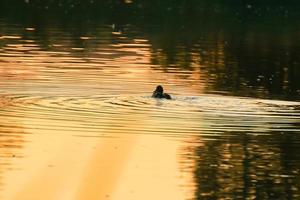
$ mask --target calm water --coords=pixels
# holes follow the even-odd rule
[[[242,25],[235,29],[205,26],[194,31],[187,28],[181,29],[152,24],[144,25],[131,24],[121,25],[112,23],[60,24],[55,22],[39,23],[19,23],[2,18],[0,22],[0,185],[0,199],[181,199],[300,199],[300,127],[299,46],[299,29],[286,29],[280,32],[251,25]],[[165,88],[174,98],[169,101],[149,98],[156,84],[163,84]]]

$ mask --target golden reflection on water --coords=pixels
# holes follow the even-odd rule
[[[0,87],[1,153],[1,198],[6,199],[143,199],[223,199],[270,197],[274,194],[281,197],[290,192],[293,197],[299,195],[299,184],[295,180],[299,173],[298,166],[300,159],[296,157],[299,127],[299,103],[203,94],[206,84],[215,80],[215,73],[206,73],[205,65],[216,65],[217,70],[224,71],[225,41],[221,36],[212,49],[206,52],[196,51],[197,45],[191,47],[192,51],[183,51],[183,46],[176,46],[176,62],[172,65],[169,57],[160,48],[154,48],[143,34],[134,37],[120,32],[114,33],[109,26],[101,26],[92,34],[75,34],[51,28],[44,33],[39,32],[37,28],[25,28],[26,34],[17,35],[8,33],[1,36],[0,61]],[[151,99],[150,95],[157,84],[163,84],[165,88],[174,98],[169,101]],[[290,187],[284,188],[284,182],[293,183]],[[290,150],[292,156],[284,160]],[[258,189],[262,186],[267,190]]]
[[[22,144],[22,158],[10,160],[10,164],[19,170],[3,171],[4,183],[2,195],[4,199],[102,199],[106,198],[115,199],[126,197],[133,199],[145,199],[145,192],[150,191],[148,199],[165,197],[175,199],[184,199],[187,192],[179,185],[185,185],[181,179],[176,153],[181,141],[169,141],[158,136],[145,136],[133,134],[139,130],[143,131],[145,127],[143,119],[153,110],[143,114],[130,111],[125,112],[123,107],[118,107],[107,109],[108,114],[102,113],[101,104],[95,105],[101,107],[96,108],[89,102],[80,101],[69,104],[69,100],[63,96],[83,96],[98,95],[135,94],[149,95],[156,84],[161,83],[168,75],[171,84],[178,83],[176,77],[157,72],[152,73],[150,61],[149,45],[145,39],[138,39],[133,42],[122,36],[120,44],[100,43],[82,48],[70,46],[69,40],[57,41],[50,39],[53,43],[52,50],[44,50],[42,46],[32,39],[28,40],[20,36],[2,36],[1,39],[10,39],[2,49],[0,56],[1,62],[6,64],[1,69],[2,78],[1,89],[11,101],[2,99],[1,103],[5,109],[3,115],[7,115],[22,124],[21,131],[28,133],[19,140],[10,141],[9,145],[16,144]],[[87,41],[87,46],[92,37],[81,36],[80,39]],[[12,125],[17,126],[15,122],[8,122],[6,117],[7,126],[12,130]],[[97,50],[94,52],[84,52],[89,48]],[[10,103],[14,103],[11,110],[7,109]],[[35,32],[34,28],[25,30]],[[65,48],[70,48],[70,52],[66,52]],[[28,142],[23,146],[23,140]],[[19,43],[20,38],[25,40]],[[19,132],[16,137],[21,137]]]
[[[111,119],[110,122],[98,120],[99,126],[109,123],[110,125],[97,129],[97,134],[91,135],[87,132],[74,130],[67,132],[62,130],[58,131],[38,128],[41,124],[50,127],[54,125],[50,115],[50,111],[46,112],[50,118],[38,119],[28,116],[23,116],[22,121],[24,125],[23,129],[29,133],[25,138],[28,142],[22,150],[24,158],[13,163],[19,170],[8,171],[5,175],[4,199],[106,199],[121,199],[125,197],[129,199],[146,199],[161,198],[184,199],[189,195],[190,189],[185,188],[186,183],[182,177],[178,163],[177,152],[182,142],[154,135],[132,134],[131,129],[139,129],[143,130],[145,125],[142,118],[135,119],[138,113],[129,115],[121,108],[117,112],[127,118],[124,122]],[[64,121],[64,127],[78,127],[77,121]],[[124,126],[120,135],[109,127]]]

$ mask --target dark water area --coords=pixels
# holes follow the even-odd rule
[[[69,1],[28,1],[20,2],[2,1],[2,12],[5,21],[1,28],[4,32],[8,25],[15,24],[25,27],[35,27],[38,35],[45,45],[52,45],[46,43],[52,35],[47,33],[49,27],[54,26],[61,31],[73,35],[73,43],[83,47],[75,40],[81,35],[87,35],[98,38],[101,33],[94,27],[114,24],[114,29],[125,33],[133,39],[137,34],[141,34],[148,39],[151,46],[152,62],[167,71],[173,67],[191,71],[200,70],[207,78],[207,92],[224,91],[232,95],[293,100],[299,100],[300,86],[298,79],[300,75],[299,68],[299,28],[298,23],[300,16],[298,9],[299,5],[296,1],[285,4],[280,1],[270,3],[266,2],[240,3],[233,1],[226,3],[216,1],[209,3],[203,1],[202,3],[182,1],[155,1],[151,3],[142,1],[109,1],[105,2],[99,1]]]
[[[250,1],[179,1],[78,1],[1,0],[0,5],[0,156],[0,197],[6,199],[55,199],[63,193],[66,199],[101,199],[101,195],[116,199],[300,199],[300,50],[299,3],[295,1]],[[156,100],[149,97],[157,84],[163,84],[168,93],[172,94],[173,100]],[[110,169],[97,165],[98,161],[112,164]],[[45,191],[43,196],[30,196],[37,190]],[[92,187],[105,184],[102,191]],[[50,187],[41,187],[46,179]],[[58,180],[49,175],[64,177]],[[96,168],[83,167],[82,163]]]

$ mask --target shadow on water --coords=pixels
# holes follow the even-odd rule
[[[236,102],[234,104],[239,106],[227,106],[226,99],[218,99],[214,104],[211,100],[207,99],[208,104],[204,106],[202,124],[211,124],[212,131],[208,134],[204,131],[200,131],[198,136],[186,139],[188,143],[182,152],[184,159],[183,165],[186,171],[192,171],[195,175],[195,199],[272,199],[298,199],[300,186],[299,177],[300,170],[299,165],[300,157],[298,153],[300,149],[299,144],[299,106],[292,107],[281,105],[269,104],[266,102],[257,102],[253,104],[253,99],[246,103],[242,100],[240,103]],[[215,105],[218,101],[222,105],[212,114],[210,108],[210,103]],[[232,98],[230,102],[236,101]],[[205,130],[205,128],[201,128],[198,130]]]
[[[242,133],[235,133],[236,137],[223,136],[222,140],[205,141],[201,146],[194,148],[194,153],[188,152],[185,156],[196,161],[194,169],[196,185],[196,189],[195,193],[196,199],[220,199],[224,198],[235,199],[246,199],[250,198],[263,199],[297,199],[299,196],[299,190],[300,184],[298,179],[299,175],[299,146],[299,136],[295,136],[295,133],[287,134],[283,134],[279,132],[273,132],[266,136],[255,136]],[[229,131],[225,134],[231,134]]]

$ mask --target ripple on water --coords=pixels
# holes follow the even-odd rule
[[[7,96],[7,102],[13,106],[5,107],[1,110],[1,115],[16,119],[26,117],[27,128],[53,130],[59,132],[71,132],[75,135],[84,132],[93,134],[93,136],[102,135],[109,136],[123,134],[156,134],[168,136],[185,137],[196,135],[210,135],[217,138],[225,133],[236,133],[241,132],[251,134],[267,134],[273,131],[286,131],[295,132],[300,131],[294,124],[299,122],[300,116],[299,108],[300,104],[295,102],[263,100],[257,99],[230,97],[207,95],[189,97],[183,96],[174,97],[174,100],[154,99],[148,96],[133,95],[129,96],[124,95],[120,96],[109,95],[82,97],[38,97],[20,96]]]

